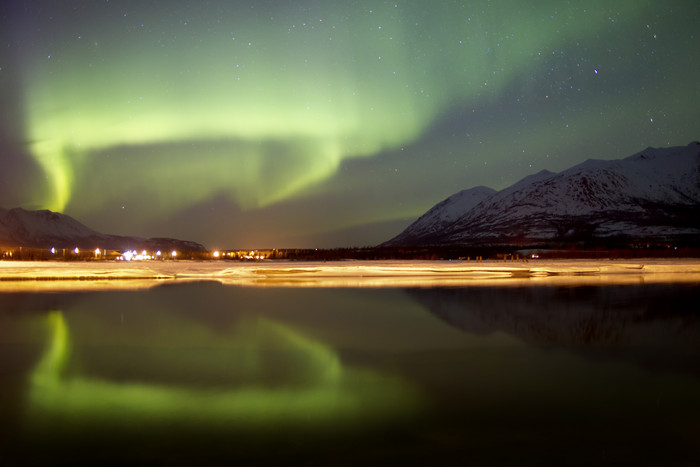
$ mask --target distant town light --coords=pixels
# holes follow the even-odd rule
[[[51,254],[55,254],[55,249],[53,246],[50,251],[51,251]]]
[[[75,247],[74,252],[75,254],[79,254],[79,248],[77,247]]]
[[[159,257],[161,256],[161,251],[159,250],[157,251],[156,252],[156,256]]]
[[[133,254],[131,251],[125,251],[122,255],[123,259],[126,261],[131,261],[134,255]]]
[[[95,255],[98,256],[99,256],[101,252],[99,248],[96,248],[95,251]]]
[[[173,250],[171,253],[172,258],[173,257],[176,257],[177,255],[177,251]]]
[[[214,251],[213,255],[215,258],[219,258],[220,254],[220,252],[218,251]]]

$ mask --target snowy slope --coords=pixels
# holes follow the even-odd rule
[[[591,159],[560,173],[542,172],[528,177],[482,201],[449,225],[434,223],[435,229],[423,225],[420,231],[410,227],[386,244],[391,245],[416,244],[505,243],[518,244],[547,241],[576,241],[624,236],[629,238],[662,240],[682,236],[700,237],[700,143],[694,142],[687,146],[656,149],[650,148],[624,159],[608,161]],[[440,212],[434,212],[431,218],[440,219]]]
[[[468,213],[470,210],[483,201],[496,193],[496,190],[486,187],[481,186],[461,191],[451,196],[434,206],[413,223],[395,239],[401,242],[419,239],[442,231]]]
[[[205,251],[204,247],[197,243],[166,238],[150,239],[102,234],[86,226],[69,216],[46,210],[31,211],[20,208],[6,209],[0,208],[0,246],[12,247],[17,246],[45,248],[71,248],[78,247],[84,249],[102,248],[119,250],[128,249],[163,249],[176,248],[183,251]]]

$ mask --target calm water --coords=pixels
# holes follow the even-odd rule
[[[700,465],[700,288],[696,285],[636,285],[596,287],[487,287],[387,289],[250,288],[200,283],[165,285],[139,292],[0,293],[0,463],[21,464],[115,460],[148,464],[288,464],[333,465],[415,463],[453,465]]]

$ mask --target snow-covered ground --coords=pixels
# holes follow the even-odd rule
[[[302,262],[274,261],[254,263],[244,263],[224,261],[152,261],[130,262],[34,262],[0,261],[0,291],[29,290],[61,291],[65,290],[132,289],[148,288],[167,282],[215,281],[229,285],[258,286],[327,287],[421,287],[444,286],[511,286],[540,285],[628,284],[655,282],[694,282],[700,284],[700,260],[641,259],[637,260],[533,260],[526,262],[485,261],[480,263],[461,261],[368,261]]]

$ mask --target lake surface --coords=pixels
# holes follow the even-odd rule
[[[700,464],[700,289],[697,283],[597,285],[539,285],[381,288],[236,286],[205,282],[167,283],[139,291],[0,292],[0,463],[19,464],[108,461],[153,464],[279,464],[335,465],[411,463],[446,465],[694,465]]]

